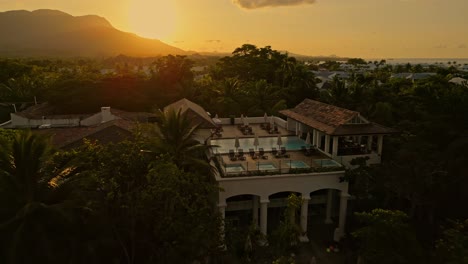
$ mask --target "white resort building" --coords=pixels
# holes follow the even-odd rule
[[[165,107],[185,111],[190,109],[191,114],[196,113],[203,119],[205,124],[214,124],[213,128],[199,129],[200,140],[214,146],[210,155],[212,165],[218,168],[216,179],[220,187],[218,207],[223,217],[232,221],[253,222],[265,236],[278,220],[279,210],[285,207],[287,195],[294,193],[302,198],[302,205],[300,211],[300,219],[296,219],[302,230],[301,241],[308,241],[308,234],[314,234],[315,230],[307,230],[312,218],[323,217],[320,221],[335,226],[333,239],[337,241],[345,234],[346,217],[348,198],[348,183],[342,179],[351,160],[358,157],[368,157],[369,165],[381,162],[383,137],[396,131],[368,121],[357,112],[306,99],[294,108],[280,111],[287,120],[274,116],[225,118],[209,117],[201,107],[185,99]]]
[[[345,233],[347,208],[349,195],[347,182],[343,180],[346,168],[351,166],[351,160],[358,157],[368,157],[368,164],[380,163],[384,136],[396,131],[368,121],[357,112],[306,99],[294,108],[280,111],[286,119],[275,116],[224,118],[212,117],[200,106],[186,99],[182,99],[164,108],[185,112],[197,127],[196,138],[200,143],[214,146],[208,154],[212,165],[218,168],[215,176],[220,188],[218,206],[222,216],[234,223],[254,223],[265,236],[275,227],[286,204],[288,195],[294,193],[302,198],[299,218],[294,220],[300,225],[302,232],[301,241],[308,241],[308,236],[313,236],[317,230],[310,230],[311,223],[324,222],[329,225],[334,240],[339,240]],[[87,115],[58,115],[46,104],[34,106],[22,112],[11,114],[11,120],[0,126],[7,128],[38,128],[36,132],[51,135],[53,144],[59,148],[67,149],[76,147],[82,144],[84,138],[98,140],[102,143],[117,142],[132,137],[131,130],[140,122],[155,122],[156,114],[127,112],[106,107],[102,107],[100,112]]]

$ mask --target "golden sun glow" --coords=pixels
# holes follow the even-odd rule
[[[174,31],[176,26],[176,15],[174,3],[172,1],[160,0],[131,0],[128,12],[128,22],[131,31],[143,37],[154,38],[163,40],[169,38]]]

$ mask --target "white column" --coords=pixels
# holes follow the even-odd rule
[[[368,135],[367,142],[367,150],[371,151],[372,149],[372,143],[373,135]]]
[[[316,144],[317,148],[321,149],[321,132],[319,131],[318,130],[316,134],[317,134]]]
[[[269,200],[267,199],[262,199],[260,202],[260,230],[262,234],[266,236],[267,234],[267,224],[268,210],[268,206]]]
[[[334,157],[338,156],[338,138],[340,137],[336,136],[333,136],[333,140],[332,155]]]
[[[380,156],[382,154],[383,140],[383,135],[379,135],[378,138],[378,147],[377,152]]]
[[[331,218],[332,209],[333,197],[333,191],[332,189],[328,189],[327,196],[326,213],[325,223],[327,224],[331,224],[333,222]]]
[[[317,146],[316,139],[317,138],[316,131],[314,128],[312,131],[312,144],[313,146]]]
[[[259,201],[259,197],[254,195],[253,198],[253,209],[252,213],[253,217],[253,222],[256,228],[257,226],[258,228],[258,221]]]
[[[339,218],[339,222],[338,226],[335,230],[334,239],[336,241],[338,241],[344,236],[345,232],[346,217],[347,209],[347,202],[349,195],[341,190],[340,197],[340,205]]]
[[[221,222],[220,231],[221,239],[223,243],[224,247],[225,247],[224,239],[225,237],[225,209],[227,205],[224,201],[223,202],[218,204],[218,208],[221,215]]]
[[[308,236],[307,235],[308,215],[308,207],[310,199],[310,195],[306,194],[307,195],[302,194],[301,216],[300,221],[301,229],[302,233],[299,239],[302,242],[309,242]]]
[[[329,154],[327,153],[329,153],[330,137],[329,135],[325,134],[325,147],[324,149],[325,153]]]

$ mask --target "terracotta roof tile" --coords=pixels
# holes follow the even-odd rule
[[[354,111],[327,104],[309,99],[306,99],[294,108],[280,111],[280,113],[290,118],[330,135],[347,135],[370,134],[384,134],[395,133],[395,130],[371,122],[362,124],[348,124],[352,119],[359,116],[359,113]]]
[[[65,148],[68,146],[85,138],[93,137],[93,135],[112,127],[125,131],[129,133],[135,128],[137,124],[136,122],[120,119],[108,122],[96,126],[82,127],[53,128],[47,129],[42,129],[34,130],[34,132],[39,134],[50,135],[52,140],[52,144],[58,148]],[[107,141],[106,136],[110,137],[114,137],[111,133],[105,133],[99,137],[101,141],[105,142],[114,141],[110,139]]]
[[[167,111],[169,109],[173,109],[177,112],[180,108],[182,112],[184,112],[188,111],[188,117],[200,124],[200,128],[212,128],[216,127],[216,126],[209,115],[207,113],[204,108],[197,104],[187,99],[184,98],[180,100],[169,105],[164,108],[164,111]]]

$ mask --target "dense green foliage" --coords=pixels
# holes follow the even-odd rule
[[[201,260],[216,253],[220,247],[219,218],[215,205],[218,189],[206,172],[188,172],[174,164],[167,153],[146,153],[141,151],[143,146],[149,145],[145,139],[104,146],[89,143],[82,148],[68,152],[51,153],[47,140],[27,131],[17,133],[13,141],[3,141],[0,150],[0,263],[9,263],[109,263],[190,263],[195,260]]]
[[[390,264],[409,263],[420,263],[421,259],[422,253],[414,232],[408,223],[409,219],[406,214],[400,211],[395,211],[379,209],[375,209],[368,213],[356,213],[356,217],[364,226],[354,231],[352,235],[357,238],[360,245],[360,255],[362,264],[386,263]]]
[[[310,70],[324,67],[330,70],[339,70],[340,62],[329,61],[319,66],[308,64],[267,47],[259,48],[247,43],[235,50],[231,56],[222,58],[215,63],[211,60],[207,69],[197,76],[190,70],[193,65],[202,65],[198,57],[168,56],[152,60],[118,57],[102,61],[92,60],[0,60],[0,104],[0,118],[7,118],[6,111],[12,111],[11,102],[20,110],[34,102],[49,102],[61,113],[91,113],[105,105],[130,111],[149,111],[157,109],[184,97],[199,104],[211,113],[226,117],[233,115],[261,116],[294,106],[305,98],[315,99],[359,112],[368,119],[396,129],[401,133],[385,138],[381,165],[368,167],[365,160],[356,160],[356,168],[348,171],[345,179],[350,181],[350,193],[356,197],[350,207],[357,211],[371,212],[360,216],[360,225],[349,227],[361,230],[360,251],[364,257],[387,250],[401,250],[388,244],[369,243],[390,232],[393,239],[403,239],[395,234],[403,231],[405,241],[413,243],[412,234],[416,233],[425,261],[456,263],[466,251],[466,226],[463,221],[467,218],[468,182],[468,86],[448,82],[453,77],[468,77],[453,66],[388,65],[383,61],[366,62],[361,59],[350,59],[348,63],[364,69],[371,64],[376,67],[372,70],[350,70],[348,79],[334,78],[327,89],[319,90],[316,85],[317,80]],[[211,169],[202,154],[205,149],[193,140],[192,123],[179,113],[161,114],[159,130],[155,130],[150,138],[136,137],[135,141],[109,146],[88,145],[84,148],[69,152],[52,154],[40,138],[24,134],[19,138],[0,129],[0,138],[7,138],[1,148],[0,222],[2,263],[26,261],[25,256],[35,257],[39,255],[49,262],[79,258],[78,262],[96,263],[117,261],[131,263],[151,262],[157,260],[164,262],[201,259],[217,250],[219,220],[214,208],[217,190],[210,175]],[[438,73],[428,78],[419,80],[391,78],[392,74],[404,72],[416,73],[425,71]],[[396,220],[390,225],[379,220],[385,213]],[[404,252],[396,262],[404,263],[413,259]],[[404,211],[408,217],[394,211],[371,211],[376,208]],[[451,219],[461,219],[456,224],[443,228]],[[37,239],[27,240],[26,234],[36,233]],[[99,70],[112,68],[114,72],[102,74]],[[12,161],[17,161],[20,166],[12,168]]]

